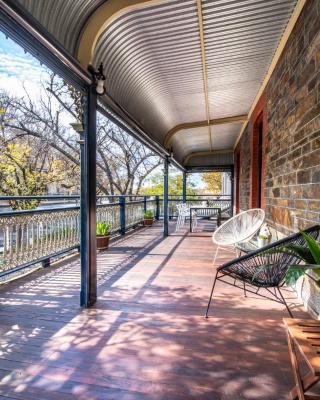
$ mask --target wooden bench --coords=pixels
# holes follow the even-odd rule
[[[291,399],[298,400],[311,400],[320,399],[320,395],[309,395],[305,393],[314,386],[320,379],[320,321],[299,319],[286,319],[284,321],[287,331],[288,344],[295,383],[295,387],[290,392]],[[297,355],[299,351],[308,366],[309,372],[302,376],[301,369],[299,365]]]

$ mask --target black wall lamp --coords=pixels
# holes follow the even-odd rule
[[[89,72],[92,76],[96,85],[96,91],[98,95],[103,95],[106,91],[104,84],[105,84],[106,78],[103,71],[103,66],[102,62],[101,62],[97,70],[90,64],[88,67],[88,70]]]

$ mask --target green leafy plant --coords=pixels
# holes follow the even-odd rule
[[[110,230],[110,224],[109,224],[105,222],[97,222],[96,229],[96,234],[99,236],[104,236],[108,235],[108,234]]]
[[[258,235],[258,238],[263,239],[269,239],[270,237],[270,235],[264,235],[260,234],[262,235]]]
[[[296,264],[290,265],[285,277],[285,281],[287,286],[293,286],[301,276],[302,276],[309,270],[313,270],[316,274],[320,275],[320,243],[306,233],[302,231],[300,231],[306,241],[306,245],[302,245],[290,244],[278,247],[274,249],[266,250],[263,254],[274,254],[280,252],[289,256],[293,256],[301,262],[303,262],[306,264]],[[265,268],[266,266],[262,267]]]
[[[144,217],[147,218],[153,218],[154,216],[154,214],[152,210],[148,210],[144,212]]]

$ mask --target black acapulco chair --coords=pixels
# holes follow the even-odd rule
[[[205,316],[207,319],[216,282],[220,281],[239,288],[243,290],[246,297],[246,291],[277,302],[283,304],[286,308],[291,318],[293,317],[291,312],[280,290],[284,283],[285,276],[288,269],[291,264],[297,264],[301,261],[294,256],[272,251],[274,254],[264,254],[265,251],[271,249],[275,250],[278,247],[289,244],[307,245],[302,233],[297,233],[277,241],[224,264],[217,269],[210,296]],[[318,241],[320,238],[320,225],[316,225],[304,230],[304,231]],[[264,294],[258,293],[263,288],[268,292]]]

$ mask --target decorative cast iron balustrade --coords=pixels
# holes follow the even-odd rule
[[[232,205],[231,196],[228,195],[218,196],[209,195],[199,196],[188,195],[186,201],[187,204],[191,207],[198,207],[202,206],[215,207],[220,208],[222,216],[228,218],[232,216]],[[177,217],[177,205],[183,203],[183,200],[181,196],[169,196],[168,205],[168,213],[170,218],[173,218]],[[160,199],[160,215],[163,215],[163,199]]]
[[[120,225],[120,207],[119,203],[110,203],[112,204],[102,205],[98,205],[97,208],[97,221],[100,222],[106,222],[110,225],[110,229],[111,233],[114,233],[119,231],[121,226]]]
[[[0,213],[0,276],[6,275],[14,271],[20,270],[33,264],[41,262],[45,265],[49,263],[49,259],[78,248],[80,244],[80,206],[67,207],[61,204],[60,208],[39,209],[24,211],[9,211]],[[148,200],[148,196],[138,196],[144,199],[136,201],[134,197],[124,196],[119,196],[119,201],[115,202],[115,196],[108,198],[103,196],[97,205],[97,221],[104,221],[111,225],[111,234],[121,233],[143,222],[143,214],[146,209],[156,210],[157,200]],[[108,203],[98,204],[102,202],[112,201]]]
[[[76,248],[79,244],[80,229],[79,220],[79,206],[74,208],[50,210],[18,211],[0,214],[0,241],[2,238],[2,245],[0,248],[0,271],[3,272],[19,266],[26,265],[36,260],[43,260],[50,256]]]
[[[127,227],[131,227],[143,221],[144,213],[144,202],[138,201],[134,201],[130,202],[127,202],[125,208],[125,226]]]
[[[44,204],[41,208],[33,210],[0,212],[0,277],[40,262],[47,266],[50,259],[80,247],[80,209],[78,196],[63,197],[59,196],[47,196],[43,198],[50,201],[63,199],[63,203],[58,207],[46,209]],[[99,196],[97,207],[97,221],[107,222],[111,227],[111,234],[125,234],[126,230],[131,228],[143,222],[144,211],[152,210],[156,218],[163,214],[163,201],[157,196]],[[187,203],[194,206],[198,206],[204,203],[212,207],[220,207],[222,212],[231,213],[232,204],[230,196],[221,198],[210,196],[202,197],[188,196]],[[171,196],[169,202],[169,217],[176,217],[176,205],[182,202],[182,198]],[[66,205],[65,200],[74,202],[75,206]],[[1,197],[0,201],[9,200],[9,197]]]

